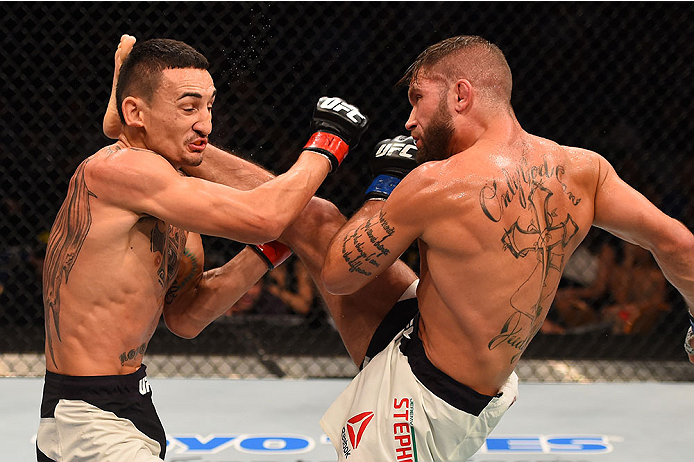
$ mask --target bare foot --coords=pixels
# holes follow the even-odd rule
[[[118,139],[122,129],[120,117],[118,113],[116,98],[116,88],[121,65],[132,49],[136,41],[135,37],[125,34],[121,38],[117,49],[114,58],[115,63],[112,89],[107,109],[104,116],[102,128],[105,135],[112,139]]]

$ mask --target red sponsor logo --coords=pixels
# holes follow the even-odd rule
[[[366,428],[374,416],[374,413],[370,411],[366,411],[349,418],[346,426],[352,448],[356,449],[360,442]]]

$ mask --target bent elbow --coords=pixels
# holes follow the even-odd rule
[[[350,287],[346,284],[347,280],[344,275],[340,275],[339,272],[333,271],[326,267],[323,267],[321,274],[321,280],[326,291],[333,295],[349,295],[353,293],[357,290]]]
[[[201,331],[187,324],[182,322],[178,322],[176,316],[168,316],[164,315],[163,318],[165,324],[169,331],[175,335],[181,338],[188,339],[192,339],[196,337]]]
[[[667,256],[690,256],[694,255],[694,235],[684,224],[674,219],[672,220],[677,224],[671,228],[671,232],[662,233],[661,238],[653,250],[656,255]]]
[[[280,218],[276,217],[272,217],[266,221],[262,227],[260,234],[263,239],[262,243],[273,241],[277,240],[288,226],[289,226],[289,222]]]
[[[250,244],[261,244],[272,241],[277,240],[281,235],[287,225],[286,221],[272,213],[264,212],[247,214],[245,221],[245,228],[243,234],[233,239]]]

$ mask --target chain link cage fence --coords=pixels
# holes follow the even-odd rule
[[[0,263],[0,375],[43,375],[43,312],[40,274],[48,232],[65,194],[69,178],[81,160],[109,142],[101,133],[101,118],[109,96],[115,46],[124,32],[142,39],[166,37],[183,40],[207,55],[218,92],[212,141],[277,173],[289,168],[307,137],[310,114],[318,96],[336,94],[358,105],[373,122],[344,168],[328,178],[317,194],[333,201],[348,216],[358,207],[370,176],[364,158],[378,140],[405,133],[404,122],[410,112],[405,90],[394,86],[414,58],[427,46],[452,35],[479,34],[502,47],[514,74],[514,104],[518,119],[527,131],[565,144],[594,149],[611,161],[621,176],[669,214],[692,228],[694,224],[694,138],[691,128],[694,70],[694,7],[692,3],[641,3],[345,2],[215,3],[1,2],[0,6],[2,94]],[[525,380],[573,381],[690,380],[694,378],[681,346],[688,321],[681,296],[663,279],[652,258],[594,228],[570,262],[548,322],[528,348],[517,370]],[[265,279],[248,313],[223,317],[193,340],[178,339],[161,326],[149,344],[146,361],[153,375],[239,377],[348,377],[357,372],[314,291],[305,282],[300,264],[290,259],[282,270]],[[240,244],[204,236],[207,266],[221,265],[241,249]],[[413,248],[402,257],[416,268],[417,250]],[[274,304],[282,308],[264,311],[262,307]]]

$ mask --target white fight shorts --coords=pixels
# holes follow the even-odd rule
[[[151,400],[152,392],[145,373],[146,366],[142,365],[135,373],[119,376],[101,376],[75,377],[46,372],[41,409],[41,417],[36,444],[38,462],[86,461],[137,462],[150,462],[164,460],[166,441],[164,430]]]
[[[360,462],[447,462],[468,460],[484,443],[486,438],[518,396],[518,378],[513,372],[497,396],[483,395],[454,380],[433,366],[426,356],[417,332],[418,311],[415,298],[396,304],[376,332],[367,353],[368,363],[327,411],[321,421],[321,425],[337,452],[339,461]],[[383,338],[399,323],[401,329],[381,352],[374,351],[374,343],[383,343]],[[403,329],[402,315],[409,317],[409,324]]]

